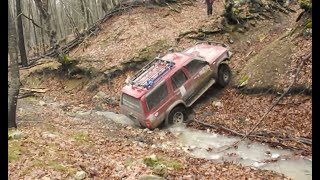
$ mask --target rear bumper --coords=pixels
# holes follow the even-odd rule
[[[154,129],[155,128],[162,122],[161,119],[157,119],[157,118],[153,120],[149,120],[150,124],[150,126],[149,127],[146,121],[148,121],[144,118],[142,117],[144,116],[136,112],[133,112],[132,110],[125,106],[120,106],[120,112],[128,117],[134,122],[138,124],[140,124],[140,126],[145,127],[150,129]]]

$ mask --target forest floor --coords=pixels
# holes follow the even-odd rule
[[[9,140],[9,179],[72,179],[76,171],[84,170],[89,178],[102,179],[109,177],[113,179],[136,179],[143,174],[156,174],[171,179],[213,179],[238,179],[242,178],[263,179],[283,179],[286,178],[274,172],[228,163],[221,163],[193,157],[174,141],[175,137],[166,129],[152,131],[120,125],[100,116],[84,113],[94,110],[119,112],[118,102],[121,89],[125,83],[125,79],[134,73],[135,69],[125,70],[106,83],[99,84],[95,91],[87,91],[85,87],[93,80],[84,76],[68,78],[58,74],[59,65],[52,59],[48,59],[46,64],[21,70],[21,80],[24,88],[46,89],[46,93],[40,93],[35,97],[19,99],[17,112],[19,130],[25,134],[24,138],[17,140]],[[277,23],[272,20],[259,21],[255,27],[244,33],[235,33],[215,34],[208,38],[229,43],[234,54],[230,64],[234,77],[231,85],[223,89],[212,87],[192,108],[196,119],[210,124],[221,125],[242,133],[248,132],[260,119],[273,102],[292,81],[301,58],[309,54],[311,50],[311,39],[291,36],[281,38],[295,28],[295,20],[300,12],[280,16]],[[181,38],[178,43],[176,39],[180,33],[201,28],[214,29],[218,27],[224,3],[219,0],[215,4],[213,17],[207,18],[205,4],[196,1],[192,6],[183,5],[180,14],[165,7],[139,7],[113,17],[102,25],[102,31],[95,37],[89,39],[89,45],[86,49],[76,48],[68,55],[80,61],[79,66],[90,68],[102,73],[113,67],[121,65],[130,59],[139,58],[145,54],[152,56],[165,53],[169,47],[181,50],[195,43],[195,39]],[[312,156],[311,146],[292,140],[279,140],[287,138],[312,138],[312,96],[301,91],[285,97],[269,114],[255,132],[267,136],[263,138],[249,138],[257,141],[268,142],[271,146],[292,149],[296,155]],[[312,61],[310,57],[304,64],[295,87],[311,88],[311,69]],[[244,76],[248,77],[247,89],[270,89],[279,93],[245,93],[236,87]],[[164,171],[142,160],[153,154],[161,157],[160,161],[168,167]],[[188,128],[203,129],[209,128],[192,121]],[[96,99],[99,93],[103,92],[112,103]],[[220,129],[211,129],[216,133],[230,135],[234,135]],[[173,142],[167,147],[162,147],[162,142]]]

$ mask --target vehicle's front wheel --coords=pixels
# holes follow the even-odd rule
[[[186,119],[187,118],[186,116],[186,112],[185,108],[181,106],[178,106],[176,107],[172,110],[171,111],[169,114],[168,119],[169,124],[179,124],[183,123]]]
[[[231,72],[230,68],[227,64],[223,63],[221,64],[220,65],[218,69],[218,84],[222,87],[224,87],[228,85],[231,79]]]

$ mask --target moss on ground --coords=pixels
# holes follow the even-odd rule
[[[8,161],[9,163],[14,161],[18,160],[21,154],[24,149],[21,145],[18,140],[9,140],[8,143]]]
[[[91,141],[91,139],[88,134],[80,132],[76,132],[78,133],[73,134],[72,138],[77,142],[80,143],[87,143]]]
[[[164,165],[169,168],[171,168],[175,170],[179,170],[182,166],[180,162],[176,160],[173,159],[173,160],[168,159],[168,158],[156,156],[157,155],[152,155],[143,158],[143,162],[148,166],[153,168],[159,165]]]

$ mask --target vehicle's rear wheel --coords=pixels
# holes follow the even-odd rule
[[[183,123],[186,119],[187,118],[186,113],[186,112],[185,108],[181,106],[178,106],[176,107],[172,110],[171,111],[169,114],[168,119],[169,124],[179,124]]]
[[[218,69],[218,84],[222,87],[224,87],[228,85],[231,79],[231,72],[230,68],[227,64],[223,63],[221,64],[220,65]]]

